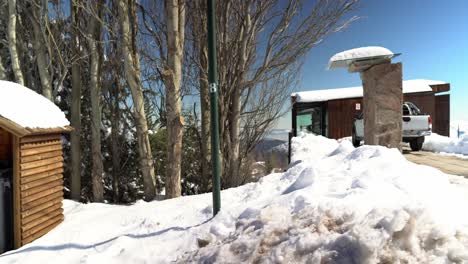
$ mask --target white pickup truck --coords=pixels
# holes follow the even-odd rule
[[[420,110],[417,106],[410,102],[405,102],[402,107],[403,113],[402,122],[402,141],[410,144],[410,146],[413,151],[417,151],[421,150],[425,137],[431,134],[432,126],[432,119],[430,115],[426,115],[422,114]],[[354,119],[352,135],[352,142],[355,147],[360,146],[361,142],[364,138],[364,122],[362,114]]]

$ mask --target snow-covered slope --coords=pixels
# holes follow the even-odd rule
[[[20,249],[7,253],[0,257],[0,263],[167,263],[173,261],[180,263],[202,262],[207,263],[401,263],[468,263],[468,211],[464,209],[468,201],[467,181],[460,180],[455,184],[451,184],[447,175],[435,169],[408,162],[397,150],[374,146],[363,146],[355,150],[347,140],[339,142],[314,135],[302,135],[293,139],[293,163],[286,173],[268,175],[258,182],[223,191],[222,196],[223,209],[215,218],[211,218],[211,195],[207,194],[149,203],[139,202],[131,206],[116,206],[100,204],[84,205],[69,201],[65,202],[65,221],[48,235]]]
[[[2,116],[25,128],[52,128],[68,126],[70,124],[65,115],[55,104],[43,96],[28,88],[16,83],[7,81],[0,81],[0,116]]]

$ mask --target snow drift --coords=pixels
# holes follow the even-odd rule
[[[313,135],[303,135],[293,139],[293,161],[287,172],[264,177],[258,182],[222,191],[223,210],[215,217],[211,218],[211,195],[207,194],[149,203],[140,201],[131,206],[118,206],[99,204],[84,205],[69,201],[65,202],[65,222],[44,237],[18,250],[4,254],[0,259],[1,263],[164,263],[173,261],[180,263],[298,263],[464,263],[468,261],[468,213],[464,209],[468,201],[467,182],[459,179],[458,184],[452,184],[447,175],[435,169],[409,162],[395,149],[373,146],[365,146],[355,149],[347,139],[340,142]]]
[[[425,141],[423,145],[423,149],[428,151],[442,153],[468,155],[468,134],[464,134],[459,138],[448,137],[442,136],[434,133],[429,136],[425,136]]]

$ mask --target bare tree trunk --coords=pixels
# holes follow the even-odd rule
[[[202,177],[204,185],[210,182],[211,176],[211,148],[210,113],[210,107],[209,86],[207,76],[204,72],[200,71],[199,76],[200,93],[201,121],[201,152]],[[201,41],[200,44],[199,54],[200,60],[200,69],[208,69],[207,54],[207,50],[206,41]],[[208,186],[203,186],[204,190],[208,190]]]
[[[71,124],[74,129],[71,133],[70,139],[71,141],[71,197],[74,200],[79,201],[81,196],[81,146],[80,142],[81,124],[81,76],[80,63],[78,59],[80,55],[79,25],[78,21],[79,13],[75,0],[71,0],[72,31],[73,32],[72,39],[72,45],[71,49],[72,55],[71,76],[72,82],[71,109]]]
[[[16,82],[24,86],[24,80],[19,61],[19,57],[17,49],[16,30],[17,13],[16,12],[16,0],[8,0],[9,19],[8,20],[8,41],[10,53],[12,67]]]
[[[111,137],[112,145],[111,149],[112,159],[113,186],[114,195],[113,196],[114,203],[118,203],[120,200],[120,187],[119,189],[120,181],[120,162],[119,131],[120,121],[119,123],[120,115],[119,99],[120,91],[120,77],[117,73],[115,77],[115,88],[112,92],[113,94],[113,102],[111,118]]]
[[[31,9],[31,21],[34,37],[33,46],[36,56],[36,61],[38,68],[41,82],[42,90],[43,95],[50,100],[53,101],[52,87],[51,76],[48,70],[49,68],[47,60],[46,44],[44,41],[44,32],[41,28],[41,23],[47,23],[47,19],[43,19],[42,20],[43,16],[48,16],[47,11],[47,2],[41,1],[41,3],[37,3],[35,0]]]
[[[0,80],[6,80],[5,67],[4,69],[3,63],[1,57],[0,58]]]
[[[236,89],[233,94],[232,102],[232,106],[229,119],[230,125],[230,148],[229,153],[230,161],[229,159],[228,184],[229,187],[234,187],[240,184],[239,166],[240,142],[239,138],[240,134],[239,130],[240,128],[240,112],[241,108],[240,99],[241,101],[240,93],[240,89]]]
[[[167,138],[167,157],[168,163],[166,169],[166,198],[173,198],[181,195],[181,186],[180,182],[181,172],[181,154],[182,148],[183,120],[181,108],[181,90],[180,88],[182,76],[182,65],[184,41],[185,17],[185,7],[183,1],[175,0],[166,0],[165,4],[168,47],[167,63],[164,74],[164,80],[166,88]]]
[[[132,43],[131,37],[130,26],[128,11],[128,5],[126,1],[119,1],[119,19],[122,32],[122,51],[124,58],[124,66],[126,78],[131,90],[133,102],[133,113],[136,125],[136,129],[139,147],[140,163],[140,168],[143,176],[144,184],[145,200],[149,201],[153,200],[156,194],[155,189],[155,176],[154,163],[152,158],[151,147],[149,142],[147,122],[144,106],[143,94],[141,84],[140,77],[136,69],[135,65],[139,65],[139,61],[134,60],[131,43]]]
[[[91,138],[92,160],[92,173],[91,171],[93,198],[94,202],[103,202],[104,198],[103,177],[103,168],[101,148],[101,113],[100,100],[101,96],[100,89],[99,57],[102,56],[102,51],[98,49],[97,40],[98,42],[101,29],[100,23],[97,20],[98,13],[96,9],[101,7],[101,5],[96,5],[92,4],[91,6],[98,8],[91,8],[95,14],[90,14],[90,23],[87,36],[90,56],[90,82],[91,116]]]

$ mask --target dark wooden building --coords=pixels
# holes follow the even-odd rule
[[[362,102],[363,96],[363,91],[362,87],[307,91],[292,94],[292,135],[297,136],[298,132],[302,130],[336,139],[351,136],[354,117],[361,113],[364,106]],[[431,115],[433,122],[433,127],[432,131],[440,135],[449,136],[450,131],[450,96],[448,93],[450,89],[450,84],[442,82],[426,80],[409,80],[403,82],[403,87],[404,101],[412,102],[418,106],[423,113]]]
[[[0,216],[3,224],[0,228],[2,247],[0,251],[5,251],[18,248],[42,236],[61,223],[64,217],[62,208],[63,192],[63,179],[64,165],[62,135],[72,130],[62,111],[50,101],[25,87],[0,80],[0,88],[3,94],[0,102],[4,107],[0,109],[0,176],[3,182],[8,181],[9,189],[1,192]]]

